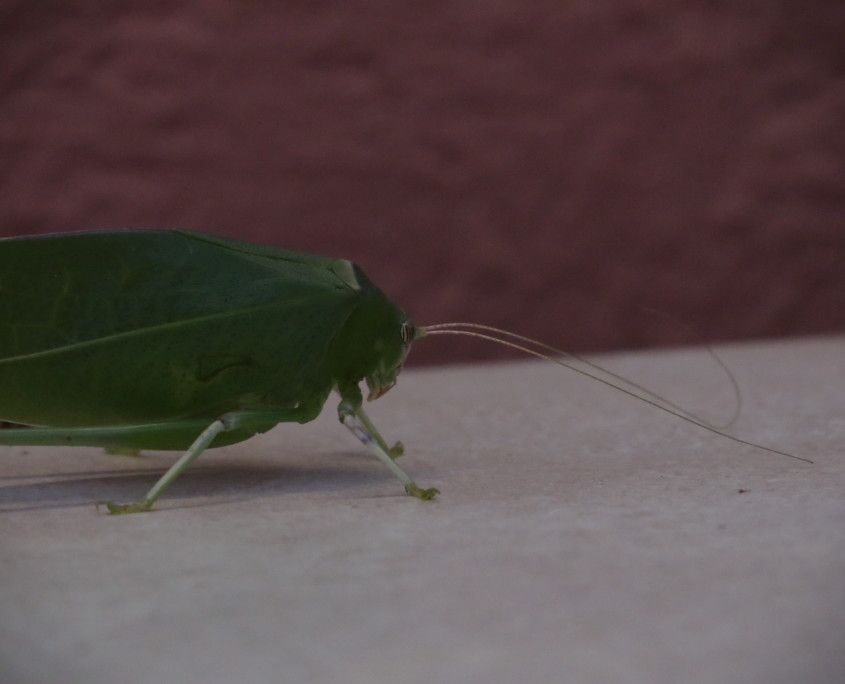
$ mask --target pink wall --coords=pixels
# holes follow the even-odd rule
[[[752,0],[736,3],[653,0],[458,0],[419,2],[105,2],[4,2],[0,8],[0,235],[134,226],[185,227],[351,258],[419,321],[475,320],[505,326],[578,351],[695,341],[681,332],[689,324],[711,340],[845,331],[845,3],[828,0]],[[414,352],[417,360],[480,358],[496,350],[443,338]],[[652,307],[669,314],[670,322],[643,314]]]

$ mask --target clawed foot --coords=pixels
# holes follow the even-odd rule
[[[438,489],[434,488],[421,489],[417,485],[412,483],[413,484],[406,485],[405,489],[406,493],[422,500],[432,500],[436,495],[440,493]]]
[[[152,504],[143,501],[132,504],[117,504],[107,501],[97,501],[96,506],[102,505],[106,506],[110,514],[117,515],[146,512],[151,509]]]

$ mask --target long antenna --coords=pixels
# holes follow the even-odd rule
[[[734,411],[730,418],[723,424],[716,424],[689,411],[651,390],[624,377],[585,358],[522,335],[488,325],[473,323],[460,322],[454,323],[437,324],[423,328],[424,334],[444,330],[474,329],[482,330],[513,339],[538,347],[554,354],[588,366],[629,386],[687,416],[697,422],[719,429],[726,429],[735,423],[741,413],[742,399],[738,384],[732,373],[711,348],[707,345],[706,350],[716,362],[729,380],[734,397]],[[540,357],[548,359],[547,354]],[[496,342],[504,342],[497,338]]]
[[[418,327],[416,337],[420,338],[430,335],[459,335],[491,341],[546,360],[566,368],[646,403],[669,414],[734,442],[804,462],[813,463],[810,459],[742,439],[729,434],[712,425],[686,410],[638,384],[631,381],[596,364],[533,339],[491,326],[473,323],[457,322]],[[528,344],[586,365],[609,376],[633,389],[628,389],[561,359],[528,347]],[[735,394],[739,397],[738,387],[733,376],[719,359],[719,363],[731,379]],[[739,398],[737,404],[737,413],[739,409]],[[735,422],[736,416],[729,423]],[[717,356],[710,350],[711,355]]]

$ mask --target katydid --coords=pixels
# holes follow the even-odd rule
[[[339,420],[395,474],[410,495],[431,500],[439,491],[418,486],[393,460],[403,451],[400,442],[389,447],[364,411],[360,382],[367,383],[370,401],[386,393],[395,383],[412,342],[427,334],[463,334],[486,338],[550,358],[519,343],[531,340],[485,326],[457,323],[418,328],[354,263],[192,232],[173,230],[125,230],[0,239],[0,396],[0,420],[20,426],[0,429],[0,445],[71,445],[120,449],[184,450],[183,454],[138,503],[126,504],[103,502],[112,514],[148,511],[161,494],[205,449],[240,442],[284,422],[306,423],[317,417],[333,389],[339,396]],[[731,438],[650,392],[650,399],[608,380],[596,378],[675,415]],[[590,373],[553,359],[593,378]],[[559,350],[537,344],[558,355]]]

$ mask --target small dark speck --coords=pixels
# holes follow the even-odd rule
[[[750,490],[746,489],[739,489],[738,488],[737,493],[742,494],[746,493]]]

